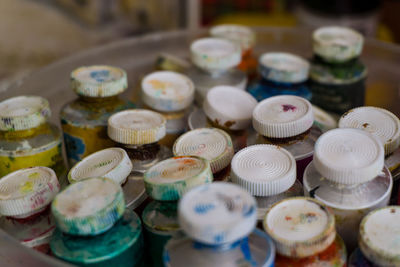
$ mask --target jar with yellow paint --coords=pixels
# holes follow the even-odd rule
[[[24,168],[38,166],[43,166],[52,168],[60,179],[64,179],[66,173],[66,169],[62,155],[62,146],[61,131],[54,125],[47,121],[51,115],[49,103],[46,99],[38,96],[19,96],[5,100],[0,103],[0,177],[17,170]]]
[[[61,109],[60,118],[64,136],[64,140],[67,154],[68,162],[71,167],[86,156],[99,150],[113,146],[116,144],[107,137],[107,119],[114,113],[134,106],[133,104],[121,99],[119,95],[127,89],[127,76],[124,70],[116,67],[99,65],[76,68],[71,74],[71,87],[78,96],[78,98],[68,103]]]
[[[108,135],[110,139],[117,143],[117,145],[124,149],[128,154],[133,166],[132,171],[143,173],[152,166],[159,162],[172,156],[172,153],[170,149],[158,143],[166,135],[166,119],[160,114],[153,111],[142,109],[136,109],[134,110],[129,110],[121,111],[111,116],[108,121]]]
[[[164,144],[169,147],[172,147],[173,143],[181,134],[187,130],[187,117],[190,112],[192,103],[193,103],[195,90],[193,82],[186,76],[173,71],[158,71],[145,76],[141,84],[142,100],[145,106],[163,115],[166,120],[166,135],[160,142],[160,144]]]

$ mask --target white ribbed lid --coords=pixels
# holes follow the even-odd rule
[[[355,108],[347,112],[340,118],[339,123],[339,128],[356,128],[364,130],[372,134],[382,141],[384,145],[385,151],[385,155],[388,155],[395,151],[400,145],[400,121],[396,115],[387,110],[381,108],[373,107],[367,106],[369,107],[363,107]]]
[[[250,49],[255,45],[256,37],[255,32],[251,28],[242,25],[230,24],[221,24],[223,25],[218,25],[210,28],[210,35],[213,37],[226,39],[236,43],[240,46],[243,51]]]
[[[204,100],[203,107],[204,112],[210,120],[225,128],[233,130],[242,130],[247,128],[251,125],[252,112],[257,104],[257,100],[253,96],[246,92],[231,86],[216,86],[211,89]]]
[[[267,213],[264,220],[264,229],[272,238],[276,245],[277,252],[282,255],[297,258],[301,258],[311,256],[323,251],[332,244],[336,236],[335,225],[335,219],[333,213],[315,199],[302,197],[296,197],[283,200],[273,205]]]
[[[165,136],[166,132],[166,119],[161,114],[149,110],[139,109],[127,110],[116,113],[109,118],[108,123],[108,136],[113,140],[121,144],[136,145],[143,145],[157,142]]]
[[[313,111],[310,102],[303,98],[297,96],[287,95],[281,95],[268,98],[259,103],[255,108],[253,112],[253,128],[260,134],[272,138],[285,138],[295,136],[303,133],[312,127],[314,119]]]
[[[366,182],[374,178],[381,173],[384,166],[384,151],[383,146],[379,140],[368,132],[359,129],[343,128],[331,130],[320,136],[315,145],[313,163],[315,167],[322,176],[334,182],[345,184],[356,184]]]
[[[254,228],[257,220],[256,211],[256,201],[247,191],[234,184],[222,182],[215,182],[213,183],[197,187],[185,194],[179,203],[178,210],[178,218],[181,229],[191,238],[202,243],[215,245],[234,242],[247,236]]]
[[[377,210],[373,211],[366,216],[362,221],[360,225],[360,232],[359,245],[364,255],[375,264],[382,266],[400,266],[400,244],[399,240],[400,234],[400,206],[390,206]]]
[[[192,155],[198,156],[207,159],[210,163],[213,174],[220,171],[229,165],[234,154],[234,150],[230,136],[224,131],[214,128],[201,128],[192,130],[180,136],[176,141],[173,147],[173,152],[175,156]]]
[[[37,96],[20,96],[3,100],[5,101],[0,102],[0,131],[14,131],[25,130],[29,129],[34,128],[45,122],[51,115],[50,106],[48,101],[44,98]]]
[[[323,131],[321,132],[325,132],[332,129],[337,128],[337,123],[336,119],[325,111],[314,105],[312,105],[314,117],[314,123]]]
[[[90,97],[104,97],[113,96],[122,93],[127,87],[128,82],[126,73],[123,69],[115,67],[103,65],[95,65],[91,66],[85,66],[78,68],[71,72],[71,88],[79,95]]]
[[[212,72],[217,71],[223,71],[234,67],[240,63],[241,59],[241,51],[240,46],[236,44],[227,40],[218,38],[204,38],[196,40],[192,43],[190,48],[191,56],[191,60],[193,64],[200,68]]]
[[[132,169],[132,163],[128,155],[124,149],[120,148],[108,148],[94,153],[86,157],[75,165],[68,173],[68,179],[70,183],[80,181],[86,178],[100,177],[104,177],[109,178],[120,184],[124,182],[130,173]]]
[[[259,61],[259,66],[261,75],[266,79],[277,82],[288,83],[298,83],[306,81],[309,73],[310,65],[307,61],[300,57],[289,53],[284,53],[272,52],[270,53],[266,53],[260,56]]]
[[[34,167],[19,170],[11,173],[5,176],[0,179],[0,214],[4,216],[8,216],[24,218],[36,213],[45,208],[53,199],[59,191],[60,187],[58,180],[55,173],[52,169],[45,167]]]
[[[352,29],[345,27],[331,26],[319,28],[313,32],[313,49],[314,53],[328,61],[335,62],[339,62],[346,61],[359,56],[362,51],[364,39],[362,35],[356,31]]]
[[[144,77],[141,84],[143,102],[152,109],[163,112],[170,112],[179,111],[185,109],[191,105],[194,99],[194,95],[195,91],[193,82],[186,76],[173,71],[157,71],[159,72],[154,72]]]
[[[294,157],[286,149],[273,145],[254,145],[243,149],[236,153],[232,160],[231,167],[231,177],[232,181],[248,191],[255,196],[270,196],[282,193],[290,188],[294,183],[296,179],[296,163]]]

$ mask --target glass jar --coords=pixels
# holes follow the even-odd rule
[[[191,66],[190,62],[189,62],[185,59],[175,55],[167,53],[160,53],[155,60],[154,69],[158,71],[171,71],[176,72],[183,73]]]
[[[125,204],[121,187],[115,182],[107,178],[89,178],[73,184],[57,195],[52,204],[52,211],[56,222],[57,228],[53,235],[50,245],[51,250],[54,256],[68,262],[81,266],[142,266],[143,254],[143,242],[140,218],[132,211],[125,211]]]
[[[389,203],[390,195],[392,188],[392,178],[390,172],[384,165],[384,151],[382,143],[376,138],[367,132],[359,129],[340,128],[329,131],[321,136],[316,143],[314,155],[314,159],[307,167],[305,171],[303,183],[305,194],[319,200],[329,207],[332,208],[336,218],[336,227],[338,232],[343,238],[349,251],[353,251],[357,245],[357,237],[359,225],[362,219],[368,212],[377,208],[385,206]]]
[[[146,107],[160,113],[166,120],[166,135],[160,142],[160,144],[164,144],[169,147],[171,147],[175,141],[181,134],[187,130],[187,118],[190,112],[190,108],[193,102],[195,90],[193,83],[189,78],[184,75],[175,72],[167,71],[158,71],[145,76],[141,84],[142,100]]]
[[[194,83],[196,90],[196,94],[195,99],[197,104],[201,106],[208,91],[212,88],[219,85],[227,85],[236,87],[242,90],[245,90],[247,82],[247,77],[245,73],[236,69],[232,69],[240,63],[241,59],[241,52],[240,47],[236,44],[224,39],[214,38],[204,38],[196,40],[192,43],[190,48],[191,56],[191,60],[194,65],[194,67],[188,69],[186,73]]]
[[[339,119],[339,128],[355,128],[364,130],[370,133],[379,139],[384,144],[385,156],[385,164],[392,173],[393,181],[393,186],[391,200],[391,204],[396,204],[397,198],[397,194],[400,184],[400,176],[396,175],[400,166],[400,149],[399,150],[400,142],[400,121],[397,116],[387,110],[376,107],[359,107],[348,111]],[[396,153],[397,149],[399,152]]]
[[[43,166],[51,168],[55,171],[62,185],[65,183],[66,169],[62,155],[62,146],[61,131],[53,124],[47,121],[51,115],[49,102],[44,98],[36,96],[19,96],[5,100],[0,103],[0,177],[1,177],[19,169],[37,166]]]
[[[175,156],[194,155],[204,158],[209,161],[213,175],[215,181],[228,181],[231,167],[231,162],[234,152],[231,139],[228,134],[221,130],[214,128],[201,128],[195,130],[189,131],[178,138],[173,147],[173,152]]]
[[[296,161],[297,171],[297,178],[302,181],[303,174],[306,167],[312,160],[315,142],[321,134],[321,130],[317,126],[313,126],[314,118],[312,106],[306,99],[296,96],[283,95],[268,98],[259,103],[253,111],[253,126],[258,134],[254,140],[249,142],[249,144],[272,144],[280,146],[289,151],[294,157]]]
[[[60,186],[56,174],[52,169],[45,167],[31,167],[33,168],[22,169],[9,174],[0,179],[0,193],[3,197],[0,201],[0,228],[19,241],[24,245],[47,254],[49,254],[49,242],[55,227],[54,219],[51,215],[49,207],[51,202],[60,189]]]
[[[209,162],[205,159],[192,156],[183,156],[165,160],[157,164],[148,170],[144,175],[146,191],[154,201],[150,202],[144,209],[142,216],[145,232],[145,240],[148,265],[155,266],[163,266],[162,254],[164,246],[171,237],[182,236],[178,222],[177,213],[177,202],[183,193],[196,186],[207,183],[211,183],[213,179]]]
[[[261,79],[248,88],[249,93],[255,97],[257,101],[261,101],[269,97],[279,95],[295,95],[311,100],[311,91],[310,91],[307,83],[310,65],[307,61],[295,55],[288,53],[283,53],[273,52],[271,53],[266,53],[260,56],[259,63],[259,68]]]
[[[127,89],[127,77],[126,72],[122,69],[114,67],[101,65],[95,65],[93,66],[76,68],[71,74],[71,87],[78,96],[78,98],[64,105],[60,112],[60,118],[63,131],[67,157],[70,167],[75,164],[86,156],[102,149],[115,146],[115,143],[107,137],[107,120],[115,112],[126,109],[133,106],[117,96]]]
[[[70,171],[68,175],[68,179],[71,184],[87,178],[102,177],[109,178],[122,186],[125,202],[128,209],[133,210],[138,214],[140,214],[140,206],[143,204],[147,197],[142,176],[131,172],[132,170],[132,163],[126,151],[121,148],[108,148],[94,153],[86,157],[75,165]]]
[[[314,105],[312,105],[314,116],[314,125],[318,127],[323,133],[336,128],[338,127],[338,119],[334,116],[321,109]]]
[[[249,192],[255,197],[257,204],[257,218],[259,222],[263,220],[267,211],[272,204],[288,197],[299,196],[303,195],[303,189],[301,183],[296,178],[296,164],[293,156],[286,150],[280,147],[273,145],[255,145],[245,148],[234,155],[232,162],[232,171],[231,178],[232,182],[238,185]]]
[[[217,182],[206,185],[198,186],[185,194],[178,204],[178,217],[181,228],[188,237],[184,238],[173,238],[166,244],[164,252],[164,265],[173,267],[188,266],[274,266],[275,248],[271,239],[263,232],[254,228],[257,220],[256,207],[256,201],[248,192],[233,184],[222,182]]]
[[[399,228],[398,223],[400,220],[400,206],[390,206],[388,207],[379,209],[371,212],[363,219],[360,225],[360,230],[359,247],[351,256],[349,260],[349,266],[354,267],[397,266],[400,266],[400,243],[398,242],[399,234]]]
[[[127,152],[133,166],[133,171],[143,173],[149,168],[158,162],[164,159],[169,158],[172,154],[171,150],[168,148],[157,143],[166,135],[166,119],[160,114],[153,111],[141,109],[136,109],[134,110],[127,110],[119,112],[111,116],[108,121],[108,136]]]
[[[212,37],[226,39],[237,44],[241,47],[242,58],[241,61],[237,67],[240,70],[246,73],[250,81],[257,76],[257,60],[253,53],[253,49],[256,41],[256,35],[254,31],[250,28],[242,25],[228,24],[216,25],[218,26],[211,27],[209,32]]]
[[[347,258],[346,248],[342,240],[335,230],[335,220],[334,215],[331,210],[318,201],[310,198],[300,197],[296,197],[283,200],[273,205],[266,215],[264,221],[264,228],[274,241],[277,252],[275,266],[279,267],[294,266],[298,267],[327,266],[335,267],[346,266]]]
[[[322,27],[313,32],[313,46],[314,56],[311,61],[310,78],[310,88],[312,92],[312,103],[324,109],[341,115],[346,111],[355,107],[364,105],[365,89],[365,81],[367,74],[367,68],[359,59],[363,46],[363,36],[359,33],[349,28],[333,26],[335,27]]]

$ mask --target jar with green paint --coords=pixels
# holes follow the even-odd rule
[[[314,56],[311,61],[310,78],[310,87],[312,94],[311,102],[316,105],[328,111],[336,113],[340,115],[350,109],[364,104],[365,92],[365,81],[367,74],[367,68],[359,58],[362,51],[364,39],[361,34],[349,28],[333,26],[335,27],[322,27],[313,32],[313,46]]]
[[[60,114],[61,125],[64,133],[64,139],[67,155],[69,165],[72,166],[88,155],[102,149],[115,146],[115,143],[107,137],[107,119],[114,113],[128,108],[132,108],[133,104],[122,99],[119,95],[127,89],[127,76],[124,70],[116,67],[100,65],[76,68],[71,74],[71,87],[78,96],[78,98],[68,103],[61,109]]]
[[[146,258],[150,266],[163,266],[162,255],[165,243],[172,237],[182,236],[178,222],[177,215],[177,203],[180,197],[188,190],[199,185],[212,182],[213,178],[209,162],[202,158],[194,156],[183,156],[168,159],[161,162],[150,168],[144,175],[144,180],[147,194],[154,200],[147,205],[144,210],[142,216],[145,232]]]
[[[60,187],[56,174],[52,169],[45,167],[33,167],[16,171],[5,176],[0,181],[0,193],[2,197],[0,201],[0,228],[26,246],[47,254],[50,252],[49,244],[51,236],[55,228],[54,219],[50,212],[49,205],[59,191]]]
[[[62,145],[61,132],[56,125],[47,122],[51,115],[49,102],[44,98],[37,96],[19,96],[4,100],[0,104],[0,177],[19,169],[37,166],[43,166],[52,168],[55,172],[63,185],[66,173],[66,169],[62,155]]]
[[[140,218],[133,211],[125,210],[125,203],[122,190],[119,184],[107,178],[89,178],[70,185],[55,198],[51,207],[57,227],[50,242],[50,247],[54,256],[68,262],[81,266],[142,266],[143,254],[143,242]]]

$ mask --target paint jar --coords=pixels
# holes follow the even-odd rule
[[[390,195],[392,188],[392,178],[389,170],[384,165],[384,149],[382,143],[376,137],[365,131],[357,129],[348,129],[335,129],[327,132],[320,137],[315,146],[314,159],[307,167],[305,171],[303,183],[305,195],[313,197],[322,202],[333,210],[336,220],[336,228],[338,232],[343,238],[346,244],[348,251],[353,251],[357,245],[357,237],[360,221],[370,211],[385,206],[389,203]]]
[[[228,24],[216,25],[218,26],[211,27],[209,32],[212,37],[225,39],[235,43],[241,47],[242,58],[241,61],[237,67],[240,71],[241,70],[247,74],[249,79],[251,80],[255,78],[257,74],[257,60],[253,53],[253,49],[255,45],[256,41],[256,35],[254,31],[250,28],[242,25]]]
[[[273,205],[264,218],[264,229],[274,241],[277,253],[274,266],[279,267],[294,266],[298,267],[325,266],[346,266],[347,257],[346,248],[341,237],[336,233],[334,215],[331,210],[318,201],[311,198],[297,197],[283,200]]]
[[[132,169],[132,163],[126,151],[121,148],[108,148],[94,153],[86,157],[75,165],[70,171],[68,175],[68,179],[71,184],[87,178],[102,177],[109,178],[122,186],[125,202],[128,209],[133,210],[140,215],[140,211],[139,207],[143,204],[147,197],[144,186],[143,177],[138,173],[131,173]]]
[[[189,131],[178,138],[174,145],[173,150],[174,155],[177,156],[192,155],[201,157],[209,161],[213,175],[215,181],[228,181],[230,176],[231,162],[234,152],[231,139],[227,133],[221,130],[214,128],[202,128],[190,131]]]
[[[181,134],[187,130],[187,118],[190,112],[190,108],[193,102],[195,90],[193,82],[186,76],[175,72],[167,71],[158,71],[145,76],[141,84],[142,100],[146,107],[160,113],[166,120],[166,135],[160,142],[160,144],[164,144],[169,147],[171,147],[175,141]]]
[[[186,71],[186,73],[194,83],[196,90],[195,100],[200,107],[209,90],[214,87],[220,85],[227,85],[235,87],[244,91],[247,83],[247,77],[245,73],[237,69],[232,69],[240,63],[241,59],[241,51],[240,46],[225,39],[213,38],[204,38],[196,40],[190,46],[191,60],[194,66]]]
[[[0,193],[2,197],[0,201],[0,228],[19,241],[24,245],[47,254],[50,252],[49,245],[50,239],[55,227],[54,220],[50,212],[49,205],[60,189],[60,186],[56,174],[52,169],[45,167],[33,167],[16,171],[9,174],[0,179]]]
[[[336,117],[331,114],[330,114],[314,105],[312,105],[314,116],[314,125],[318,127],[323,133],[336,128],[338,127],[338,123]]]
[[[249,93],[255,97],[257,101],[261,101],[269,97],[279,95],[295,95],[311,100],[311,92],[307,84],[310,65],[307,61],[298,56],[288,53],[272,52],[270,53],[266,53],[260,56],[259,61],[259,70],[261,79],[248,88]]]
[[[304,170],[311,160],[312,160],[315,142],[321,134],[321,130],[317,127],[313,125],[314,119],[313,110],[310,102],[303,98],[296,96],[285,95],[272,97],[264,100],[257,105],[253,112],[253,126],[258,134],[255,140],[248,143],[253,144],[271,144],[281,146],[290,152],[295,157],[297,168],[297,179],[302,180]]]
[[[127,77],[126,72],[122,69],[110,66],[98,65],[93,66],[76,68],[71,74],[71,87],[78,96],[78,98],[68,103],[61,109],[60,114],[61,125],[64,133],[64,141],[69,165],[71,167],[86,156],[102,149],[115,146],[115,143],[107,137],[107,119],[116,112],[133,106],[118,96],[127,89]]]
[[[296,163],[293,156],[286,149],[273,145],[255,145],[245,148],[234,155],[232,162],[232,171],[231,178],[232,182],[238,185],[249,192],[255,197],[257,204],[257,218],[259,222],[263,220],[268,209],[275,203],[286,198],[303,195],[303,189],[301,184],[296,178]]]
[[[141,109],[136,109],[134,110],[127,110],[119,112],[111,116],[108,121],[108,136],[127,152],[133,166],[133,171],[143,173],[149,168],[158,162],[173,155],[170,149],[158,143],[166,134],[166,119],[160,114],[153,111]]]
[[[207,183],[211,183],[213,179],[210,166],[207,160],[197,157],[189,156],[171,158],[163,161],[150,168],[144,175],[146,191],[154,201],[150,202],[144,209],[142,216],[145,232],[145,240],[148,265],[159,266],[163,266],[162,255],[164,246],[170,238],[182,235],[177,218],[177,202],[182,195],[193,187]]]
[[[379,139],[384,144],[385,156],[385,166],[391,171],[393,179],[393,186],[391,200],[391,204],[396,204],[398,191],[400,186],[400,148],[399,150],[400,142],[400,121],[397,116],[387,110],[380,108],[367,106],[369,107],[363,107],[355,108],[347,112],[339,119],[339,128],[355,128],[364,130],[370,133]]]
[[[322,27],[314,31],[312,38],[313,40],[313,46],[314,56],[311,61],[310,78],[310,87],[312,94],[311,102],[316,105],[324,109],[341,115],[348,110],[355,107],[364,105],[365,89],[365,81],[367,74],[367,67],[360,61],[359,57],[362,51],[364,39],[361,34],[349,28],[333,26],[334,27]]]
[[[49,102],[44,98],[37,96],[18,96],[0,102],[0,177],[19,169],[37,166],[43,166],[51,168],[55,171],[62,184],[65,182],[66,168],[62,155],[62,146],[61,131],[53,124],[47,121],[51,115]]]
[[[257,220],[255,199],[245,190],[231,183],[217,182],[206,185],[198,186],[185,194],[178,204],[178,217],[181,228],[188,237],[178,238],[173,238],[166,244],[164,252],[164,265],[173,267],[188,266],[274,266],[275,252],[275,247],[272,241],[266,233],[254,228]]]
[[[167,53],[160,53],[155,60],[154,69],[160,71],[171,71],[176,72],[183,73],[191,66],[190,62],[189,62],[185,59],[175,55]]]
[[[53,255],[65,261],[81,266],[141,266],[142,262],[143,242],[140,218],[133,211],[125,210],[125,204],[122,189],[117,183],[107,178],[89,178],[70,185],[66,189],[56,196],[52,204],[52,210],[56,223],[57,228],[53,235],[50,245]]]
[[[354,267],[396,266],[400,266],[400,251],[399,234],[400,208],[399,206],[391,206],[383,208],[371,212],[363,219],[360,225],[359,247],[351,256],[349,260],[349,266]]]

